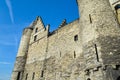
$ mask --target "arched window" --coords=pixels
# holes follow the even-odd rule
[[[89,77],[87,80],[91,80]]]

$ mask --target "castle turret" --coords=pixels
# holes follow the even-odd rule
[[[20,43],[19,49],[18,52],[16,59],[15,65],[13,71],[11,80],[22,80],[22,78],[23,74],[26,61],[26,58],[29,44],[30,38],[32,31],[32,27],[29,27],[24,29]]]
[[[120,71],[116,69],[120,68],[117,66],[120,65],[120,44],[119,46],[120,40],[120,28],[116,19],[115,14],[114,14],[109,2],[109,0],[77,0],[79,9],[80,17],[80,27],[81,31],[82,31],[80,35],[81,35],[82,42],[83,54],[86,61],[85,66],[86,64],[85,72],[86,70],[86,78],[89,80],[92,78],[91,80],[117,80],[117,77],[119,77]],[[91,72],[93,71],[98,71],[96,72]],[[101,70],[104,69],[105,69],[105,71]],[[115,69],[117,70],[113,70],[113,68]],[[104,68],[101,68],[102,67]]]

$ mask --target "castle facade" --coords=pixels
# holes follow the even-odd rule
[[[118,0],[78,0],[75,2],[77,2],[79,10],[80,18],[72,22],[67,24],[65,19],[64,21],[63,21],[59,27],[59,28],[52,32],[49,31],[50,26],[48,25],[45,27],[43,22],[41,18],[37,17],[35,21],[28,27],[23,30],[23,32],[15,64],[12,75],[11,80],[120,80],[120,1]]]

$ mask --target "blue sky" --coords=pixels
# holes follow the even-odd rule
[[[50,29],[51,31],[56,29],[61,23],[63,19],[67,19],[67,21],[68,23],[78,18],[78,8],[76,2],[76,0],[0,0],[0,80],[10,80],[10,78],[13,68],[17,52],[19,45],[20,40],[23,28],[24,28],[30,25],[33,20],[35,20],[36,16],[41,16],[45,25],[50,24],[51,28]]]

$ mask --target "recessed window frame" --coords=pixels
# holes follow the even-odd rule
[[[35,76],[35,72],[33,72],[32,79],[33,80],[34,80]]]
[[[74,50],[74,58],[76,58],[76,52]]]
[[[75,35],[74,37],[74,41],[78,41],[78,35]]]
[[[36,34],[38,32],[38,28],[36,28],[35,31]]]
[[[37,39],[37,35],[34,36],[34,41],[38,40]]]
[[[45,76],[44,75],[44,70],[42,70],[41,73],[41,77]]]
[[[21,80],[20,79],[21,72],[18,72],[17,79],[17,80]]]
[[[27,80],[28,76],[28,74],[27,72],[25,79],[26,80]]]

